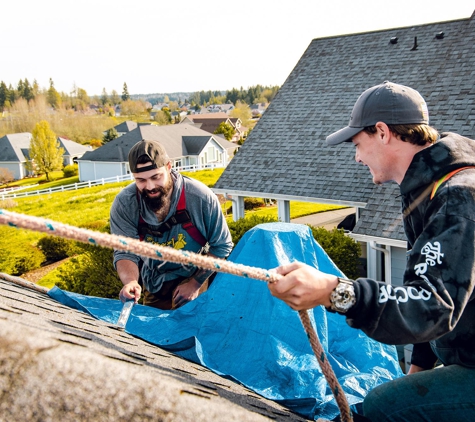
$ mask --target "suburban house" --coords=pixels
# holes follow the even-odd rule
[[[233,202],[233,215],[235,220],[244,216],[244,197],[263,197],[277,200],[279,220],[290,222],[290,201],[299,201],[332,204],[356,208],[356,224],[349,235],[361,243],[363,255],[367,260],[367,273],[369,277],[398,284],[402,283],[407,245],[400,214],[399,188],[395,183],[375,187],[370,173],[366,167],[355,162],[353,145],[346,143],[330,147],[325,143],[326,136],[347,125],[353,105],[363,91],[386,80],[410,86],[418,90],[427,101],[431,125],[442,132],[452,131],[471,138],[475,138],[475,12],[470,18],[406,27],[314,39],[310,44],[268,108],[236,156],[215,185],[214,192],[227,195]]]
[[[193,125],[169,125],[165,126],[149,125],[140,125],[129,132],[107,143],[101,147],[85,154],[78,160],[79,170],[79,178],[81,182],[119,176],[125,176],[130,174],[130,169],[128,163],[128,154],[133,145],[142,140],[155,140],[160,142],[165,148],[176,169],[200,169],[220,167],[226,167],[237,147],[223,138],[205,131]]]
[[[27,162],[30,160],[29,153],[30,144],[32,137],[31,133],[25,132],[26,133],[9,134],[0,138],[0,168],[5,168],[11,172],[15,180],[21,179],[27,176],[31,175],[27,167]],[[70,140],[66,138],[58,137],[59,147],[64,149],[63,162],[64,166],[72,164],[85,153],[92,150],[91,146],[82,145]]]
[[[247,128],[242,125],[242,121],[238,118],[229,117],[225,112],[212,112],[214,113],[202,114],[193,114],[185,116],[181,121],[180,124],[193,124],[202,129],[213,134],[216,131],[221,123],[226,123],[233,127],[235,132],[231,141],[236,142],[244,138]]]
[[[143,125],[150,125],[150,123],[138,123],[134,121],[125,121],[113,127],[116,131],[119,136],[121,136],[137,128],[138,126]],[[106,131],[102,133],[105,135]]]

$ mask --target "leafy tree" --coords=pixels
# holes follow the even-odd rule
[[[225,122],[221,122],[218,127],[215,131],[214,133],[217,134],[223,134],[226,140],[230,141],[233,137],[234,133],[234,128],[229,123]]]
[[[235,107],[232,111],[231,109],[230,115],[233,117],[238,118],[241,120],[243,125],[247,127],[251,125],[251,121],[252,115],[249,105],[243,102],[239,101],[237,101]]]
[[[112,105],[114,105],[119,104],[120,100],[120,98],[116,90],[112,90],[110,100]]]
[[[157,111],[154,117],[154,121],[159,125],[161,126],[170,124],[172,119],[169,111],[165,109],[164,109]]]
[[[119,136],[115,128],[109,128],[105,133],[102,140],[103,144],[107,143],[119,137]]]
[[[130,96],[128,90],[127,85],[124,81],[123,90],[123,92],[121,97],[123,101],[126,101],[130,99]]]
[[[32,138],[29,151],[30,158],[36,165],[39,171],[40,172],[45,174],[47,182],[49,179],[49,174],[54,171],[60,170],[62,166],[64,149],[59,147],[56,134],[51,130],[48,122],[44,120],[36,124],[36,125],[32,132]]]

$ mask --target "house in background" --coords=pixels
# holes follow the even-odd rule
[[[242,121],[238,118],[229,117],[225,112],[215,112],[214,113],[202,114],[193,114],[185,116],[181,121],[180,124],[192,124],[210,133],[214,133],[218,128],[221,123],[228,123],[234,130],[234,134],[231,141],[234,142],[244,139],[247,128],[242,125]]]
[[[367,261],[367,276],[396,284],[402,283],[407,245],[400,214],[399,187],[395,184],[375,185],[367,168],[355,162],[353,145],[346,143],[336,146],[327,146],[325,140],[328,135],[348,124],[353,105],[363,91],[386,80],[410,86],[418,90],[427,101],[431,125],[441,131],[452,131],[471,138],[475,138],[475,19],[473,14],[470,18],[370,32],[314,39],[311,43],[242,147],[213,188],[214,192],[229,195],[233,202],[233,214],[235,220],[244,216],[244,197],[263,197],[277,200],[280,221],[290,221],[290,200],[340,205],[356,208],[356,224],[350,235],[362,245],[363,256]]]
[[[119,137],[135,129],[139,126],[144,125],[150,125],[150,123],[138,123],[134,121],[125,121],[113,127],[116,131]],[[105,135],[107,131],[104,131],[103,134]]]
[[[163,145],[172,161],[173,167],[180,170],[213,168],[227,166],[237,147],[219,136],[212,134],[192,125],[169,125],[165,126],[147,125],[139,125],[133,130],[107,143],[101,147],[85,154],[78,160],[79,170],[79,178],[80,182],[120,176],[130,175],[130,170],[128,162],[128,154],[133,145],[142,140],[153,140],[158,141]]]
[[[25,132],[26,133],[9,134],[0,138],[0,168],[5,168],[12,172],[15,181],[31,175],[27,169],[27,163],[30,159],[29,154],[30,144],[32,137],[31,133]],[[59,147],[64,149],[63,162],[64,166],[72,164],[87,151],[92,151],[92,147],[79,144],[66,138],[58,137]]]
[[[77,163],[77,159],[83,156],[86,152],[94,150],[90,145],[83,145],[75,142],[67,138],[62,137],[58,137],[57,139],[59,143],[59,147],[64,149],[63,160],[63,166],[71,165]]]

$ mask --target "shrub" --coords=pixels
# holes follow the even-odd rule
[[[234,222],[229,222],[228,224],[232,237],[232,242],[236,245],[245,233],[256,225],[264,223],[277,222],[277,218],[269,216],[261,216],[253,215],[248,218],[242,218]]]
[[[24,274],[30,271],[40,268],[41,265],[45,258],[41,251],[35,247],[31,245],[21,245],[23,246],[21,250],[17,250],[10,264],[12,268],[7,272],[15,276],[19,276]]]
[[[252,209],[263,207],[265,204],[262,198],[249,197],[245,197],[247,198],[244,198],[244,209],[247,210],[254,210]],[[228,213],[232,213],[232,206],[225,211]]]
[[[68,165],[64,167],[63,172],[65,178],[74,177],[72,176],[77,176],[79,173],[77,164],[71,164],[73,165]]]
[[[70,240],[59,237],[51,236],[45,236],[40,239],[37,244],[38,248],[42,251],[47,261],[56,262],[65,258],[72,256],[76,253],[78,249],[75,241]]]
[[[353,279],[357,278],[359,275],[358,266],[359,268],[360,245],[354,240],[345,234],[343,229],[334,229],[329,231],[322,227],[315,227],[309,225],[316,240],[325,251],[338,268],[344,273],[346,277]]]
[[[123,286],[112,263],[113,257],[113,253],[112,249],[88,245],[84,245],[84,253],[72,258],[66,263],[58,268],[60,281],[56,283],[59,288],[81,294],[107,298],[113,298],[118,299],[120,290]]]

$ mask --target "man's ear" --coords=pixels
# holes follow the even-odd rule
[[[390,139],[391,135],[391,132],[388,126],[388,125],[383,122],[377,122],[375,125],[376,130],[377,130],[376,134],[379,140],[384,143],[388,143]]]

